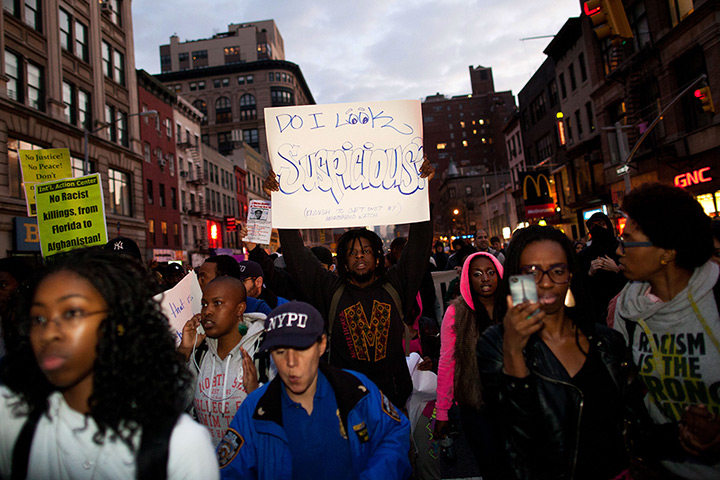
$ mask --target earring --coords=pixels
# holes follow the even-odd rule
[[[576,303],[575,298],[573,294],[571,289],[568,286],[568,288],[564,302],[565,307],[575,307]]]
[[[661,265],[667,265],[668,263],[668,261],[663,259],[663,260],[660,261]]]

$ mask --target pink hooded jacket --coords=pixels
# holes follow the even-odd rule
[[[454,328],[455,320],[455,306],[451,304],[444,315],[441,327],[441,348],[438,369],[438,378],[436,412],[436,419],[442,421],[448,421],[448,411],[452,405],[454,397],[455,355],[456,332]],[[492,261],[500,277],[503,277],[503,267],[500,263],[492,254],[485,252],[477,252],[467,257],[463,265],[460,281],[460,291],[463,299],[470,309],[475,310],[471,292],[471,283],[469,279],[469,267],[473,259],[480,255],[485,256]]]

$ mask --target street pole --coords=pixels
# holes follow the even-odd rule
[[[83,175],[88,175],[89,171],[89,135],[93,134],[118,122],[121,119],[116,119],[110,122],[105,122],[99,123],[96,129],[92,130],[88,130],[87,128],[83,128],[84,132],[84,152],[83,171]],[[153,117],[158,115],[158,110],[149,110],[136,113],[127,116],[126,118],[129,118],[137,116],[148,117]]]

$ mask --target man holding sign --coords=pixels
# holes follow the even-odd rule
[[[405,327],[402,320],[415,300],[428,259],[432,240],[432,224],[430,220],[411,224],[407,244],[398,263],[386,271],[384,265],[382,241],[375,233],[364,228],[349,230],[339,240],[337,246],[338,276],[324,269],[310,250],[305,248],[298,229],[280,229],[279,234],[288,270],[302,290],[306,299],[321,312],[328,323],[330,352],[328,362],[336,367],[358,371],[368,376],[396,406],[403,407],[412,390],[412,383],[407,366],[402,343]],[[272,170],[264,185],[266,193],[279,192],[279,184]],[[419,178],[430,180],[434,175],[434,170],[426,158],[420,167]]]

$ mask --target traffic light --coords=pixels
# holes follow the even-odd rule
[[[701,101],[703,111],[709,113],[714,113],[715,110],[709,85],[696,90],[693,95]]]
[[[594,30],[599,40],[610,37],[632,38],[633,34],[631,29],[621,0],[587,0],[583,6],[585,14],[589,17],[594,27]]]

